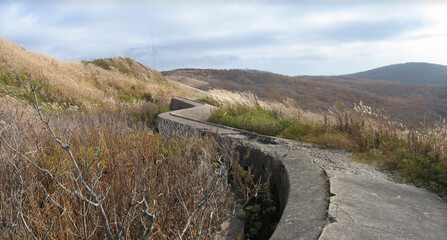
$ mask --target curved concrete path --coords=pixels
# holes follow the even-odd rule
[[[447,204],[434,194],[424,189],[393,182],[390,176],[378,171],[372,166],[352,161],[346,151],[321,149],[314,145],[287,140],[262,136],[240,130],[212,124],[205,122],[214,107],[185,99],[174,98],[170,108],[177,111],[161,114],[159,118],[158,127],[161,134],[167,137],[173,134],[190,134],[200,132],[214,133],[221,139],[230,139],[239,143],[241,153],[248,149],[252,157],[247,160],[241,159],[242,163],[261,170],[267,167],[274,169],[275,181],[278,186],[283,213],[280,221],[271,239],[322,239],[326,240],[345,239],[437,239],[442,240],[447,239]],[[276,159],[281,163],[276,167]]]
[[[437,195],[426,190],[405,184],[394,183],[390,175],[378,171],[372,166],[352,161],[345,151],[335,150],[328,151],[308,149],[308,151],[314,162],[326,170],[330,181],[330,188],[331,194],[329,210],[329,216],[332,223],[324,228],[320,239],[360,239],[364,240],[383,239],[430,239],[437,240],[447,239],[447,203],[441,200]]]

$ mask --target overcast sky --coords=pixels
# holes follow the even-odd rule
[[[351,73],[395,63],[410,62],[427,62],[447,65],[447,5],[439,1],[384,0],[368,1],[339,1],[335,0],[317,1],[264,1],[260,0],[236,1],[134,1],[2,1],[0,3],[0,36],[23,46],[29,50],[41,52],[63,60],[86,60],[116,56],[129,57],[161,71],[179,68],[246,68],[263,70],[290,75],[333,75]]]

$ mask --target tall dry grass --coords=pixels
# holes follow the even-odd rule
[[[119,232],[122,226],[122,238],[129,239],[140,238],[151,222],[143,212],[144,206],[137,205],[128,212],[129,204],[145,197],[147,201],[149,211],[155,214],[156,219],[149,237],[155,239],[175,239],[184,227],[188,216],[215,181],[224,158],[219,153],[217,144],[212,138],[200,137],[162,139],[158,134],[152,134],[150,130],[125,110],[117,111],[104,110],[93,113],[84,113],[80,112],[61,114],[52,117],[51,126],[64,142],[71,143],[71,149],[86,181],[103,200],[103,205],[113,233]],[[40,239],[48,232],[48,239],[106,239],[104,222],[96,207],[68,192],[63,190],[49,174],[50,173],[63,185],[72,190],[81,189],[83,195],[89,196],[86,190],[75,185],[76,176],[69,156],[47,133],[45,127],[37,117],[29,117],[29,113],[12,106],[0,105],[0,237],[15,239],[29,239],[32,234]],[[200,233],[200,239],[215,232],[219,222],[231,213],[234,206],[233,197],[224,175],[203,207],[195,214],[185,234],[185,238],[191,238]],[[49,172],[42,171],[25,159],[25,157]]]
[[[185,87],[167,80],[157,71],[144,66],[130,59],[122,58],[112,58],[108,60],[112,63],[112,67],[105,69],[92,63],[85,63],[70,61],[61,61],[45,55],[28,51],[5,39],[0,39],[0,74],[13,78],[13,71],[26,75],[46,88],[42,89],[41,95],[52,95],[52,104],[56,108],[65,105],[75,105],[79,108],[91,109],[101,107],[115,107],[124,101],[131,102],[140,100],[144,95],[149,96],[155,101],[167,103],[172,96],[180,96],[196,98],[202,95],[201,91]],[[16,84],[5,87],[0,80],[0,96],[15,90]],[[74,101],[67,101],[66,95],[74,99]]]
[[[271,102],[261,100],[255,95],[248,92],[233,92],[222,90],[211,90],[207,97],[209,101],[221,106],[220,110],[215,111],[210,118],[211,121],[270,135],[274,135],[291,139],[319,144],[326,146],[354,151],[356,159],[372,163],[385,170],[391,171],[401,176],[404,183],[410,181],[419,185],[423,185],[447,198],[447,121],[443,119],[431,126],[421,124],[420,128],[408,128],[388,115],[383,109],[366,106],[360,102],[352,108],[333,108],[317,113],[302,110],[293,100]]]
[[[269,111],[272,111],[286,118],[295,119],[302,121],[319,123],[324,121],[324,116],[320,114],[307,111],[303,110],[297,105],[295,101],[289,98],[284,101],[265,101],[259,98],[254,94],[250,92],[242,92],[223,90],[219,89],[215,89],[207,92],[207,96],[215,103],[219,106],[224,106],[239,105],[246,106],[250,108],[261,107]]]

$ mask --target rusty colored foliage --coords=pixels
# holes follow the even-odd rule
[[[200,137],[164,139],[122,111],[104,111],[106,112],[85,114],[80,112],[53,117],[52,126],[63,137],[63,141],[69,142],[85,179],[104,200],[103,204],[114,235],[123,226],[122,238],[129,239],[140,238],[151,221],[142,214],[143,207],[136,206],[126,213],[133,196],[137,201],[143,197],[147,198],[150,211],[155,213],[157,219],[149,236],[152,239],[174,239],[183,228],[190,212],[195,208],[217,176],[216,161],[223,159],[218,150],[218,145],[212,138]],[[48,170],[63,184],[71,189],[76,189],[73,179],[72,164],[67,153],[44,130],[40,121],[23,121],[21,114],[16,111],[2,107],[0,117],[0,192],[0,236],[17,239],[27,239],[30,235],[26,230],[24,223],[26,222],[33,234],[40,239],[48,232],[48,239],[77,239],[89,236],[93,239],[106,239],[102,217],[95,207],[60,188],[50,176],[26,161],[15,149],[30,159],[40,167]],[[189,238],[201,231],[203,236],[207,231],[215,231],[215,225],[230,213],[233,200],[227,181],[221,181],[205,205],[193,218],[193,222],[186,232],[185,237]],[[23,214],[24,221],[17,215],[20,210]],[[51,199],[58,203],[61,207],[56,206]],[[84,196],[88,196],[88,192],[84,191]]]

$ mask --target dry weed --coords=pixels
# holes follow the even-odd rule
[[[68,96],[77,100],[73,102],[61,101],[57,98],[50,104],[54,104],[56,108],[61,105],[77,105],[86,109],[90,109],[100,107],[107,107],[114,108],[121,102],[122,98],[136,94],[142,96],[146,93],[150,94],[154,101],[164,102],[166,104],[172,96],[181,96],[193,98],[197,98],[202,95],[201,91],[196,90],[179,85],[166,80],[161,74],[154,70],[143,66],[131,59],[113,58],[109,60],[123,65],[132,70],[132,74],[127,74],[119,71],[119,69],[113,68],[107,70],[90,63],[85,64],[80,62],[66,61],[61,61],[45,55],[28,51],[7,40],[0,39],[0,70],[5,71],[11,75],[13,70],[27,75],[34,80],[38,81],[51,87],[52,95],[70,95]]]
[[[190,238],[200,233],[201,238],[216,231],[215,226],[232,212],[234,204],[226,176],[227,172],[215,165],[225,159],[218,152],[218,145],[213,139],[199,137],[162,139],[159,135],[153,135],[150,130],[123,111],[104,111],[96,113],[85,113],[79,112],[62,114],[52,118],[51,125],[58,135],[64,136],[62,140],[71,144],[70,148],[79,165],[85,180],[103,200],[103,205],[109,220],[111,231],[116,235],[122,227],[122,238],[131,239],[140,238],[151,221],[145,217],[142,207],[136,207],[127,212],[130,203],[143,197],[148,200],[148,209],[156,215],[157,219],[150,234],[151,239],[172,239],[177,237],[184,227],[190,213],[195,208],[216,180],[219,174],[224,174],[212,192],[203,207],[191,218],[192,222],[185,230],[185,237]],[[79,238],[104,239],[106,235],[102,217],[95,207],[76,195],[63,190],[51,177],[50,173],[62,184],[72,190],[80,189],[75,184],[70,158],[66,153],[46,132],[41,122],[35,118],[25,120],[26,112],[1,105],[0,124],[0,215],[1,221],[0,236],[18,239],[30,238],[30,232],[39,239],[48,233],[48,239],[75,239]],[[49,172],[42,171],[28,162],[25,157]],[[88,191],[81,189],[83,196],[89,196]]]
[[[396,171],[402,175],[404,182],[413,181],[422,184],[443,196],[447,197],[447,121],[443,119],[431,126],[424,124],[419,128],[407,128],[401,122],[390,117],[383,109],[366,106],[362,102],[355,104],[353,108],[331,108],[324,112],[314,113],[302,110],[293,100],[269,102],[261,100],[255,95],[249,92],[232,92],[221,90],[213,90],[208,93],[208,98],[222,106],[221,110],[216,110],[210,118],[211,121],[223,124],[234,125],[260,133],[277,135],[301,141],[305,141],[342,149],[355,151],[357,158],[375,163],[381,168],[391,171]],[[271,130],[284,121],[290,121],[276,131]],[[270,115],[266,110],[276,114]]]

